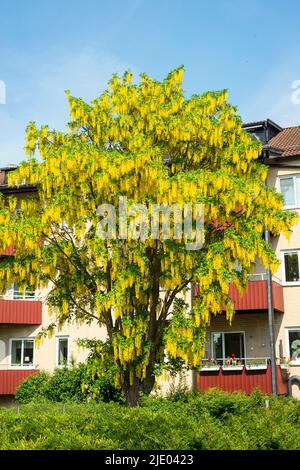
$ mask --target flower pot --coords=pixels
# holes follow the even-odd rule
[[[201,372],[207,372],[218,371],[220,368],[220,366],[204,366],[201,370]]]
[[[267,365],[266,364],[256,365],[251,365],[249,364],[245,366],[247,370],[265,370],[267,369]]]
[[[244,367],[243,365],[227,365],[229,366],[223,365],[225,366],[222,366],[223,371],[242,371]]]

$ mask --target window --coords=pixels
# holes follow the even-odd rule
[[[34,339],[24,338],[26,339],[10,339],[10,358],[11,356],[10,365],[13,367],[28,367],[33,366],[34,354]]]
[[[62,367],[68,365],[69,355],[69,346],[68,348],[69,338],[67,337],[57,337],[57,359],[56,363],[57,367]]]
[[[300,364],[300,327],[298,328],[293,328],[288,330],[287,333],[287,340],[289,356],[291,359],[291,361],[295,362]]]
[[[295,175],[287,176],[279,178],[280,191],[284,198],[284,208],[291,208],[300,207],[300,173]]]
[[[24,289],[19,287],[18,285],[14,284],[13,289],[13,299],[16,300],[34,300],[35,298],[35,292],[28,288]]]
[[[237,358],[245,358],[245,339],[244,332],[232,332],[228,333],[222,332],[212,333],[212,356],[215,358],[225,359],[233,355]]]
[[[289,283],[295,283],[295,282],[299,283],[300,281],[300,274],[299,263],[300,259],[299,255],[300,253],[299,249],[294,251],[290,251],[282,253],[284,258],[283,263],[283,276],[284,282]]]

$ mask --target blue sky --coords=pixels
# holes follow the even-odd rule
[[[300,106],[291,102],[292,82],[300,79],[300,1],[292,0],[287,3],[280,0],[253,0],[246,2],[239,0],[58,0],[0,0],[0,80],[6,84],[6,104],[0,104],[0,164],[17,163],[24,158],[23,149],[26,123],[31,120],[63,130],[69,114],[63,90],[70,89],[72,93],[88,100],[95,98],[106,86],[107,81],[113,72],[129,69],[136,75],[145,72],[157,79],[162,79],[172,69],[184,63],[185,69],[184,87],[187,96],[209,90],[228,88],[230,101],[238,106],[244,121],[257,120],[269,117],[284,126],[300,124]]]

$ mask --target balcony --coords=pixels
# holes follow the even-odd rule
[[[11,245],[11,246],[6,247],[6,248],[1,254],[0,252],[0,256],[13,256],[15,252],[15,248]]]
[[[234,303],[234,307],[236,312],[242,311],[253,312],[251,311],[260,312],[267,311],[268,307],[267,292],[267,282],[265,272],[260,274],[256,274],[249,276],[248,284],[244,293],[240,294],[236,288],[231,284],[229,288],[229,295]],[[284,311],[283,288],[279,279],[273,277],[272,281],[273,299],[273,306],[275,311],[283,313]],[[194,292],[196,297],[198,294],[198,287],[195,285]]]
[[[229,296],[233,299],[235,311],[265,311],[268,309],[267,288],[267,281],[265,278],[265,274],[255,274],[250,277],[245,292],[241,295],[234,286],[230,286],[229,291]],[[273,303],[274,310],[283,313],[284,311],[283,288],[278,279],[274,278],[272,279]]]
[[[40,371],[33,367],[34,368],[12,369],[6,369],[8,368],[2,369],[0,367],[0,395],[14,395],[18,387],[23,380],[32,375],[36,374]]]
[[[23,293],[15,289],[9,289],[4,295],[0,296],[0,324],[8,324],[39,325],[42,323],[42,303],[34,293],[30,292]]]
[[[241,391],[247,394],[251,394],[258,387],[264,394],[272,394],[271,369],[268,358],[262,358],[265,360],[249,359],[242,360],[243,365],[226,366],[225,361],[215,361],[217,364],[211,363],[209,366],[204,366],[200,373],[197,378],[197,389],[205,391],[211,388],[217,388],[228,392]],[[288,393],[287,380],[287,371],[281,369],[279,365],[276,365],[277,390],[279,394],[284,395]],[[207,360],[203,360],[205,365]]]

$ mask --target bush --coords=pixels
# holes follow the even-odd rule
[[[49,402],[21,405],[18,413],[15,409],[0,409],[0,449],[81,449],[160,450],[235,449],[239,450],[300,449],[300,402],[289,398],[264,397],[260,392],[254,392],[250,397],[238,392],[231,394],[213,390],[207,393],[189,394],[185,397],[155,398],[143,398],[141,407],[128,408],[117,403],[98,403],[92,402],[83,404],[69,403],[63,405]],[[265,398],[270,400],[270,408],[265,408]]]
[[[49,400],[55,402],[75,401],[78,402],[83,401],[84,395],[81,388],[83,376],[83,372],[82,367],[75,367],[68,369],[69,368],[56,369],[49,379],[44,389],[44,397]]]
[[[71,368],[58,368],[51,375],[45,372],[41,372],[26,379],[21,383],[16,392],[15,397],[20,403],[25,404],[32,401],[43,400],[48,400],[54,402],[65,402],[70,401],[79,402],[83,402],[91,400],[108,402],[112,400],[118,402],[123,403],[124,399],[121,393],[110,385],[110,382],[105,378],[92,378],[88,372],[86,364],[80,364]]]
[[[26,379],[22,381],[21,385],[18,388],[16,392],[15,397],[20,403],[29,403],[29,402],[42,399],[45,395],[45,390],[50,377],[49,373],[43,372],[38,373],[38,374],[31,376]]]

